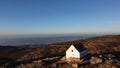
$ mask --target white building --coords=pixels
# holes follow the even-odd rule
[[[78,44],[74,44],[70,46],[66,52],[66,58],[77,58],[81,59],[82,58],[86,55],[87,55],[87,47],[86,49],[82,43]]]

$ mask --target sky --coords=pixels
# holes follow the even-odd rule
[[[100,33],[120,33],[120,0],[0,0],[0,36],[5,35],[17,35],[36,34],[72,34],[76,33],[74,34]]]

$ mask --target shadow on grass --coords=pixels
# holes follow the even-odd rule
[[[89,62],[89,59],[90,60],[92,56],[97,57],[99,57],[103,59],[103,63],[104,62],[107,60],[109,60],[108,54],[109,56],[110,54],[114,56],[115,57],[110,58],[114,60],[114,59],[118,59],[116,60],[120,61],[120,51],[115,51],[117,52],[106,52],[100,53],[90,54],[86,55],[83,59],[84,61],[88,61],[88,62],[87,62],[81,65],[84,66],[90,63]],[[65,57],[65,54],[61,54],[59,55],[52,55],[41,57],[36,59],[26,60],[28,61],[15,62],[11,62],[9,66],[6,68],[10,68],[13,67],[13,68],[22,64],[26,64],[31,63],[36,60],[41,60],[46,58],[50,58],[54,57],[59,56],[59,59],[54,60],[51,60],[43,61],[43,64],[44,62],[43,66],[52,64],[58,61],[59,61],[60,57],[61,59],[64,55]],[[102,55],[102,57],[99,56]]]
[[[13,59],[5,58],[0,57],[0,66],[4,66],[5,64],[10,62],[14,60]]]
[[[99,57],[105,60],[109,60],[109,58],[114,59],[118,59],[116,60],[120,61],[120,51],[117,51],[113,52],[105,52],[101,53],[89,54],[85,56],[86,57],[82,59],[86,60],[90,60],[92,56],[97,57]],[[115,57],[110,57],[107,55],[113,55]],[[101,54],[102,57],[100,57]]]
[[[35,59],[28,60],[19,62],[14,62],[16,61],[9,63],[11,64],[6,67],[9,68],[13,68],[22,64],[26,64],[31,63],[36,60],[41,60],[46,58],[50,58],[58,56],[59,58],[59,59],[47,61],[43,61],[43,62],[46,66],[47,63],[48,65],[56,62],[60,60],[60,57],[61,59],[64,55],[65,54],[61,54],[59,55],[51,55],[42,57]]]

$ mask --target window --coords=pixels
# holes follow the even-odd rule
[[[73,50],[72,51],[73,53]]]

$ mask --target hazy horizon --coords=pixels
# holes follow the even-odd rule
[[[14,36],[8,37],[4,38],[6,37],[0,38],[0,45],[4,46],[3,45],[5,46],[6,45],[14,46],[28,44],[48,44],[52,43],[61,42],[70,41],[83,39],[93,37],[100,36],[104,36],[101,34],[83,34],[79,35],[78,34],[74,35],[51,35],[47,36],[49,35],[39,36],[41,35],[33,36]]]
[[[100,36],[113,35],[120,35],[118,34],[59,34],[55,35],[57,34],[45,35],[41,35],[37,34],[39,35],[14,35],[10,36],[0,37],[0,45],[3,46],[9,45],[10,46],[27,45],[26,44],[28,45],[29,43],[29,45],[34,44],[49,44],[58,42],[62,42],[71,41],[83,39],[94,37]]]
[[[97,36],[102,35],[100,36],[109,35],[119,35],[120,33],[73,33],[69,34],[71,33],[67,33],[65,34],[19,34],[5,35],[0,35],[0,39],[4,39],[15,38],[35,38],[39,37],[39,38],[52,37],[63,37],[66,36],[64,37],[69,36],[77,36],[90,35],[99,35]]]

